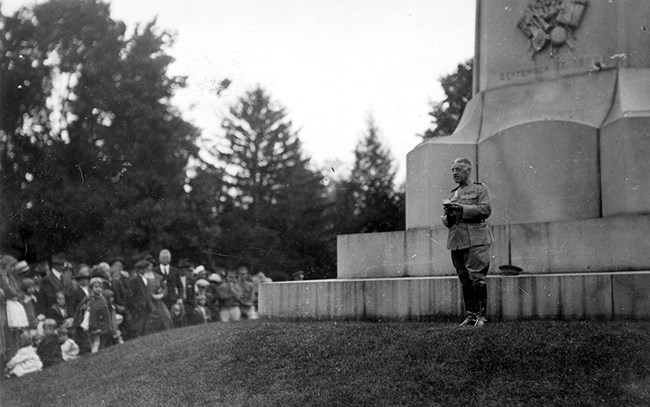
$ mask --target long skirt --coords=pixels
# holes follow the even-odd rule
[[[150,316],[149,331],[148,333],[153,333],[162,331],[167,330],[173,328],[173,322],[169,311],[164,303],[160,300],[153,300],[154,308]]]

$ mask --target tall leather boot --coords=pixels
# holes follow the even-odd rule
[[[465,307],[466,314],[466,318],[459,326],[474,325],[476,321],[477,317],[477,308],[475,290],[472,284],[468,283],[462,285],[463,298]]]
[[[485,282],[482,282],[482,284],[477,284],[474,288],[475,295],[476,301],[476,308],[477,318],[474,326],[483,326],[485,322],[486,318],[487,296],[487,288]]]

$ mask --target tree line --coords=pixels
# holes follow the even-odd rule
[[[212,267],[245,264],[278,279],[300,268],[308,278],[335,277],[337,234],[400,230],[404,228],[404,190],[395,186],[396,169],[390,152],[381,142],[378,127],[371,116],[355,149],[355,163],[349,175],[334,174],[332,168],[318,168],[302,150],[299,134],[282,106],[261,85],[247,91],[230,106],[221,123],[223,136],[220,142],[199,154],[200,130],[185,120],[171,101],[175,91],[185,86],[187,78],[168,75],[174,37],[156,27],[155,21],[140,25],[129,35],[123,22],[111,18],[109,4],[96,0],[52,0],[0,17],[2,56],[0,63],[0,144],[1,198],[0,246],[3,252],[31,261],[46,259],[54,252],[65,251],[69,257],[93,262],[119,256],[127,259],[145,252],[156,252],[163,247],[173,250],[175,258],[190,258]]]

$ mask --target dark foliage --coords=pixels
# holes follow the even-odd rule
[[[226,264],[233,264],[245,260],[251,267],[279,277],[280,272],[287,274],[302,268],[308,278],[320,278],[332,275],[334,265],[331,243],[332,230],[330,225],[328,204],[322,175],[310,168],[309,159],[304,156],[298,135],[287,116],[285,108],[276,104],[265,90],[258,86],[244,95],[232,106],[223,122],[225,137],[225,146],[214,153],[223,165],[222,173],[225,187],[230,196],[231,204],[228,209],[222,212],[219,222],[224,238],[220,240],[217,249]]]
[[[373,119],[369,118],[367,122],[367,132],[355,149],[355,162],[349,179],[339,181],[336,188],[337,222],[337,234],[383,232],[387,231],[404,230],[405,225],[404,204],[404,191],[396,192],[394,184],[395,172],[392,156],[386,147],[379,141],[379,131]]]
[[[111,19],[109,4],[92,0],[65,1],[53,0],[3,18],[2,38],[3,44],[1,100],[2,104],[2,213],[6,214],[2,230],[3,251],[12,251],[31,261],[46,258],[53,252],[63,250],[87,261],[97,261],[116,253],[133,253],[168,246],[183,247],[182,236],[189,225],[178,221],[176,214],[184,205],[185,168],[189,158],[197,154],[196,142],[197,130],[185,121],[168,101],[176,88],[183,85],[183,78],[169,77],[165,71],[173,59],[164,51],[172,44],[169,35],[157,31],[153,22],[139,28],[130,38],[125,38],[125,24]]]
[[[456,72],[441,78],[440,82],[446,96],[442,102],[433,104],[432,109],[428,114],[432,119],[432,127],[426,130],[421,136],[425,139],[436,137],[451,135],[456,128],[462,116],[465,106],[472,97],[472,68],[473,60],[471,59],[461,64],[458,64]]]

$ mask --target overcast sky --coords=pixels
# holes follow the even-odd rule
[[[390,148],[400,168],[399,179],[403,180],[407,154],[421,139],[415,135],[424,131],[429,123],[430,102],[443,99],[439,78],[454,71],[457,64],[473,56],[474,40],[475,0],[125,0],[111,1],[113,18],[123,20],[132,28],[134,24],[147,22],[157,16],[157,26],[175,33],[176,42],[170,52],[176,59],[169,73],[189,76],[189,88],[181,92],[174,101],[188,119],[203,130],[205,135],[218,135],[220,120],[228,105],[257,83],[267,90],[277,102],[286,107],[303,143],[305,151],[318,164],[337,159],[349,165],[353,160],[352,151],[365,129],[366,118],[372,113],[379,128],[382,139]],[[34,1],[3,0],[2,11],[6,14]],[[234,83],[219,99],[214,96],[215,85],[226,77]]]

